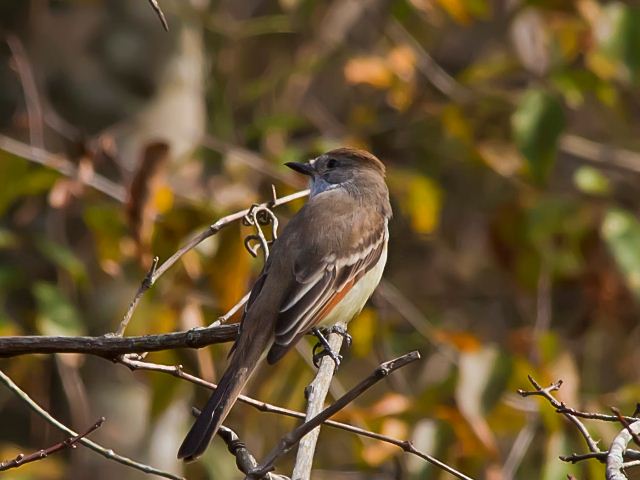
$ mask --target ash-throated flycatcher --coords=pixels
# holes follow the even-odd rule
[[[251,374],[265,354],[269,364],[275,363],[305,334],[320,325],[332,326],[339,322],[346,323],[357,316],[380,281],[387,257],[388,221],[392,214],[384,178],[385,168],[381,161],[368,152],[347,148],[341,148],[326,153],[306,163],[286,163],[289,167],[311,178],[309,200],[287,225],[272,247],[269,258],[254,285],[245,308],[239,335],[231,351],[229,365],[212,395],[180,447],[178,457],[187,461],[195,459],[205,451],[211,439],[225,419]]]

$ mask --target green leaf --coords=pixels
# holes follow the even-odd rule
[[[601,173],[601,171],[595,168],[587,166],[579,167],[574,174],[573,179],[576,186],[582,191],[592,195],[605,196],[610,192],[611,188],[608,178]]]
[[[0,151],[0,215],[2,215],[11,205],[15,200],[23,196],[40,194],[49,190],[60,175],[56,172],[40,167],[30,165],[27,161],[4,152]]]
[[[635,6],[625,5],[620,2],[614,2],[604,7],[605,14],[608,18],[608,22],[609,31],[607,35],[603,36],[601,44],[603,54],[611,60],[618,61],[623,70],[623,75],[627,80],[638,81],[640,74],[640,57],[638,53],[640,50],[640,8]]]
[[[612,208],[605,215],[602,227],[602,234],[609,249],[624,277],[628,287],[639,302],[640,300],[640,223],[636,217],[630,213],[622,209]]]
[[[80,335],[84,333],[84,326],[82,325],[80,317],[75,307],[54,284],[47,282],[37,282],[33,287],[33,294],[37,302],[38,308],[37,326],[40,333],[47,335]]]
[[[529,172],[533,180],[540,185],[545,183],[553,167],[556,154],[558,140],[565,124],[563,109],[556,97],[541,89],[532,89],[525,93],[512,117],[512,125],[514,140],[518,148],[527,161]]]

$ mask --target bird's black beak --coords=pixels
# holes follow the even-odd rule
[[[309,176],[313,176],[315,172],[314,168],[311,164],[307,163],[292,162],[288,162],[284,164],[290,168],[302,174]]]

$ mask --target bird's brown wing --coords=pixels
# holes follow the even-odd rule
[[[326,253],[313,259],[314,254],[302,255],[294,264],[293,281],[281,305],[275,329],[275,340],[267,358],[270,363],[274,363],[280,358],[296,343],[299,338],[321,322],[346,295],[357,282],[363,276],[376,265],[382,254],[386,240],[386,228],[382,228],[378,231],[373,232],[353,249],[342,252],[340,256],[336,252]]]

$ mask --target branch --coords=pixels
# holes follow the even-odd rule
[[[629,432],[635,444],[640,446],[640,435],[631,428],[631,423],[637,421],[637,419],[632,420],[631,422],[624,418],[621,413],[619,409],[615,407],[610,407],[612,411],[615,415],[618,420],[625,428]]]
[[[323,425],[345,431],[393,445],[408,453],[423,459],[463,479],[469,478],[453,470],[447,465],[439,460],[415,448],[410,441],[397,439],[393,437],[370,431],[345,423],[327,419],[323,421]],[[133,370],[141,370],[161,372],[183,379],[192,383],[213,390],[217,389],[217,385],[185,372],[181,366],[162,365],[133,359],[121,356],[117,361]],[[248,405],[262,412],[277,414],[305,420],[306,414],[264,402],[241,394],[237,400]]]
[[[25,464],[43,459],[50,455],[67,448],[75,448],[78,442],[101,426],[106,419],[102,416],[98,421],[83,433],[70,437],[46,449],[40,450],[29,455],[19,454],[12,460],[0,462],[0,471],[16,468]]]
[[[236,465],[240,471],[246,475],[250,474],[257,466],[257,462],[252,454],[247,450],[245,443],[241,441],[236,433],[232,430],[224,426],[220,426],[217,434],[226,444],[229,451],[236,459]],[[263,478],[266,480],[290,480],[290,478],[283,475],[268,473]]]
[[[31,144],[43,148],[44,142],[43,113],[36,81],[27,54],[21,41],[15,34],[8,34],[6,38],[6,42],[11,52],[21,84],[28,118],[30,141]]]
[[[96,173],[93,173],[87,177],[78,174],[78,169],[72,162],[61,156],[54,154],[42,149],[23,143],[4,135],[0,134],[0,149],[12,154],[54,170],[67,177],[73,178],[86,185],[122,203],[126,202],[126,193],[123,187]]]
[[[148,0],[149,3],[152,8],[158,17],[165,31],[169,31],[168,23],[167,22],[165,16],[158,3],[157,0]]]
[[[305,393],[308,403],[305,421],[307,422],[314,418],[322,411],[332,378],[335,372],[335,363],[329,356],[325,356],[321,361],[320,366],[314,379],[305,389]],[[320,431],[319,423],[318,426],[302,438],[299,446],[293,471],[292,478],[310,478],[314,455],[315,450]],[[339,354],[343,341],[343,337],[336,333],[331,333],[328,339],[331,350]]]
[[[277,445],[266,457],[259,468],[250,474],[250,478],[258,478],[273,469],[273,464],[283,455],[299,442],[307,434],[317,427],[324,421],[342,409],[371,387],[394,371],[411,363],[419,359],[420,355],[416,350],[407,354],[382,364],[369,376],[337,400],[330,406],[286,435],[279,441]],[[323,363],[332,360],[324,358]]]
[[[94,355],[112,359],[120,355],[183,348],[201,348],[209,345],[234,341],[238,332],[238,324],[200,328],[196,328],[186,331],[164,334],[123,337],[108,335],[96,337],[86,336],[73,337],[57,336],[12,336],[0,337],[0,357],[11,357],[28,354],[65,353],[77,353]]]
[[[609,450],[609,453],[607,457],[606,474],[606,480],[626,480],[627,478],[622,472],[624,461],[624,455],[628,443],[630,442],[634,435],[640,434],[640,419],[622,430],[614,439]]]
[[[174,480],[184,480],[183,477],[164,471],[155,468],[151,466],[140,463],[126,457],[117,454],[111,449],[106,448],[86,438],[80,438],[78,442],[103,456],[108,459],[115,461],[124,465],[144,472],[149,474],[153,474]],[[23,391],[0,369],[0,381],[5,384],[8,388],[18,396],[36,413],[42,417],[48,422],[63,431],[72,436],[77,436],[78,434],[57,420],[41,407]]]
[[[559,390],[559,389],[562,384],[562,379],[543,389],[529,374],[528,379],[534,387],[536,391],[527,391],[520,389],[516,392],[523,397],[532,396],[541,396],[548,400],[551,404],[557,410],[565,406],[551,395],[551,392]],[[565,417],[574,423],[584,438],[590,451],[593,452],[601,452],[596,443],[590,435],[583,423],[575,416],[566,412],[562,412]]]

